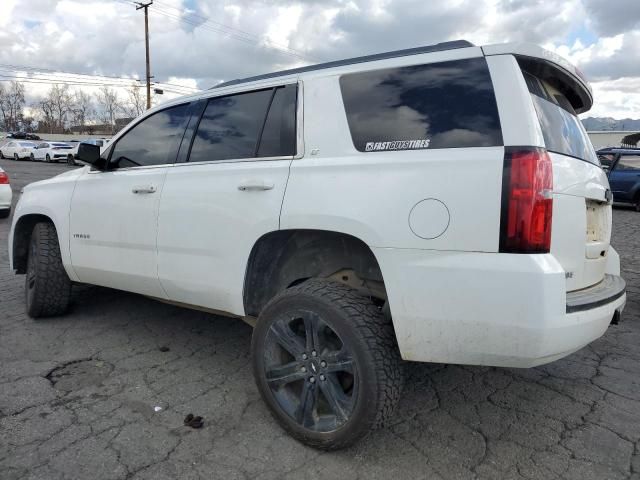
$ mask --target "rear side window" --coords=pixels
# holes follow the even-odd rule
[[[109,169],[113,169],[142,166],[148,166],[174,163],[180,141],[185,129],[185,124],[188,117],[188,103],[160,111],[144,119],[129,130],[118,140],[112,150]]]
[[[361,152],[442,148],[502,146],[502,135],[494,91],[485,58],[474,58],[439,63],[386,69],[345,75],[339,79],[349,126],[355,148]]]
[[[533,101],[540,124],[547,150],[553,152],[567,155],[581,159],[597,165],[600,163],[586,132],[569,101],[560,91],[530,73],[523,71],[524,77]]]
[[[214,161],[260,157],[291,156],[295,154],[295,131],[296,85],[292,85],[257,91],[237,94],[210,99],[198,126],[189,157],[190,162]]]
[[[288,86],[277,88],[274,95],[263,130],[257,155],[258,157],[291,156],[295,155],[296,139],[295,121],[296,117],[295,113],[297,89],[295,85],[288,85]]]
[[[633,171],[640,171],[640,155],[624,155],[619,158],[618,164],[616,168],[617,170],[628,171],[632,170]]]

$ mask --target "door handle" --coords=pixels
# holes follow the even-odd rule
[[[248,180],[243,182],[238,186],[238,190],[243,191],[261,191],[270,190],[274,188],[274,183],[268,183],[264,181],[260,180]]]
[[[137,194],[151,194],[156,192],[156,187],[152,185],[146,185],[144,186],[134,186],[132,189],[132,193]]]

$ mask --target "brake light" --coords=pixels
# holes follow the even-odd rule
[[[9,179],[8,175],[4,172],[0,172],[0,184],[9,184]]]
[[[507,253],[549,253],[551,244],[553,173],[551,160],[546,150],[541,148],[512,147],[505,149],[502,198],[500,242],[499,251]]]

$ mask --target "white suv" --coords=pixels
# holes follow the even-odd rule
[[[616,252],[611,246],[611,198],[607,178],[576,114],[590,110],[593,95],[586,80],[565,60],[530,44],[508,44],[479,47],[460,41],[324,64],[239,80],[152,109],[119,133],[101,155],[97,146],[80,144],[79,159],[91,165],[26,187],[14,214],[10,243],[12,268],[26,276],[27,310],[32,317],[63,314],[67,309],[72,284],[79,282],[127,290],[182,305],[237,316],[255,325],[251,352],[257,387],[276,418],[291,434],[310,445],[328,449],[346,446],[389,419],[398,399],[403,376],[401,360],[518,367],[530,367],[566,356],[601,336],[620,313],[627,299]]]

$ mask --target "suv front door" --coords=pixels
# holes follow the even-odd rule
[[[247,262],[254,244],[262,235],[279,229],[279,217],[292,159],[296,153],[296,106],[297,84],[281,86],[209,99],[195,130],[191,144],[183,142],[189,156],[189,162],[175,164],[168,173],[162,195],[159,216],[158,249],[158,272],[161,284],[171,300],[241,315],[244,311],[242,294]]]
[[[156,246],[158,207],[160,202],[160,195],[168,168],[175,160],[189,114],[188,104],[171,107],[152,114],[136,124],[122,136],[103,154],[107,163],[107,171],[87,170],[78,178],[72,200],[70,219],[70,248],[72,265],[80,281],[124,290],[162,298],[166,297],[158,281]]]

